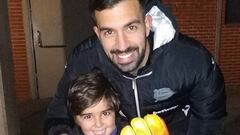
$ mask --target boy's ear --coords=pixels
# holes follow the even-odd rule
[[[74,122],[79,126],[81,126],[80,121],[76,118],[80,116],[76,115],[74,117],[73,115]]]
[[[145,22],[146,32],[146,36],[147,38],[151,30],[152,22],[152,17],[150,15],[146,15],[145,18]]]

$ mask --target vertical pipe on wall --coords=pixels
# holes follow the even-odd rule
[[[217,8],[216,23],[216,33],[215,38],[216,36],[215,41],[215,48],[214,55],[217,62],[219,62],[219,54],[220,46],[221,42],[220,44],[221,38],[221,32],[222,16],[222,7],[223,1],[221,0],[217,0]]]

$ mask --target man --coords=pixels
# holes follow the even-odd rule
[[[213,58],[205,48],[198,42],[179,33],[174,19],[167,9],[162,6],[157,0],[94,0],[90,2],[90,7],[95,23],[94,30],[98,39],[94,36],[82,42],[73,52],[69,60],[63,76],[59,84],[57,92],[53,100],[48,109],[46,125],[49,134],[53,134],[59,131],[63,131],[67,133],[71,130],[71,121],[69,118],[65,103],[65,97],[70,84],[76,77],[89,71],[95,67],[100,68],[104,74],[111,82],[120,95],[120,109],[121,121],[129,121],[135,117],[153,113],[157,114],[165,120],[171,135],[218,135],[222,133],[224,118],[226,114],[226,105],[224,85],[224,81],[219,68]],[[150,31],[154,31],[154,36]]]

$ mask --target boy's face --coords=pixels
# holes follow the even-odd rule
[[[110,135],[116,127],[115,122],[115,113],[113,109],[106,100],[104,97],[100,102],[91,106],[83,111],[82,114],[75,116],[75,122],[80,126],[82,130],[85,135]]]

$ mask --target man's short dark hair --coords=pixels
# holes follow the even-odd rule
[[[96,23],[95,12],[96,11],[101,11],[105,9],[109,9],[113,7],[117,4],[122,1],[126,1],[124,0],[89,0],[89,10],[92,18],[94,22],[95,23]],[[145,7],[149,1],[152,1],[150,0],[136,0],[139,1],[140,4],[142,8],[144,13],[142,14],[146,13],[144,11]]]
[[[95,103],[99,103],[104,97],[111,108],[116,112],[119,110],[119,106],[120,102],[117,93],[111,84],[108,80],[98,69],[94,69],[94,70],[86,74],[82,75],[79,76],[73,83],[68,92],[67,101],[67,105],[69,109],[73,116],[81,114],[85,109],[95,104]]]

